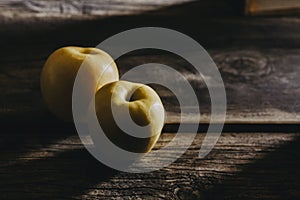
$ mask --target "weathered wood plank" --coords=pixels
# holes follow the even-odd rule
[[[227,96],[227,112],[226,123],[298,123],[300,119],[299,116],[300,106],[298,98],[300,94],[298,89],[300,85],[296,77],[300,74],[299,67],[300,61],[299,50],[295,49],[291,50],[273,49],[264,50],[260,49],[253,50],[243,49],[219,49],[210,51],[212,57],[219,67],[226,88]],[[175,56],[159,55],[133,56],[125,59],[119,63],[121,74],[126,71],[131,67],[141,64],[155,62],[162,63],[173,67],[186,77],[193,87],[198,97],[201,112],[202,122],[208,122],[210,117],[210,98],[202,78],[193,69],[187,62]],[[166,106],[167,112],[169,110],[167,123],[178,123],[180,120],[180,109],[175,96],[164,88],[156,88],[162,98]],[[184,121],[198,123],[193,119],[197,118],[193,114],[193,110],[191,107],[191,112],[186,114]]]
[[[182,5],[191,8],[196,6],[202,16],[216,14],[236,15],[242,11],[241,1],[231,0],[226,1],[218,0],[203,0],[195,3],[193,0],[166,0],[162,1],[156,0],[152,1],[142,0],[83,0],[15,0],[0,0],[0,18],[9,22],[21,21],[26,22],[24,21],[49,20],[55,21],[59,20],[82,19],[100,18],[112,16],[128,15],[146,13],[151,13],[154,11],[159,11],[155,14],[163,15],[176,14],[182,10],[178,8],[182,6]]]
[[[190,36],[195,39],[206,48],[228,48],[237,47],[258,48],[300,48],[300,37],[298,33],[300,32],[300,17],[278,18],[252,18],[227,16],[202,17],[196,6],[191,5],[187,7],[179,7],[180,13],[174,13],[172,16],[155,14],[149,15],[143,14],[139,15],[110,17],[102,19],[88,20],[83,18],[80,20],[71,19],[62,21],[48,20],[50,21],[14,21],[11,23],[4,21],[0,21],[1,28],[0,33],[1,38],[0,43],[8,48],[20,48],[19,44],[28,45],[32,48],[38,48],[47,47],[53,49],[59,46],[75,44],[88,45],[94,46],[108,37],[125,30],[138,27],[155,26],[174,29],[182,32]]]
[[[44,0],[24,0],[26,1],[18,0],[13,1],[1,0],[0,4],[2,8],[2,17],[8,17],[14,15],[19,18],[23,17],[27,18],[34,17],[59,17],[82,16],[101,16],[120,15],[138,13],[161,8],[162,7],[187,2],[183,0],[154,1],[126,0],[101,1],[93,0],[84,1],[78,0],[73,1],[67,0],[52,0],[48,1]]]
[[[45,25],[41,22],[32,24],[21,23],[11,24],[2,24],[0,31],[0,35],[2,39],[0,44],[6,48],[0,49],[1,55],[0,68],[1,74],[1,115],[2,123],[8,123],[9,127],[13,121],[28,123],[51,123],[54,119],[47,113],[39,92],[39,77],[41,68],[47,56],[58,47],[69,45],[94,46],[106,38],[125,29],[141,26],[162,26],[176,29],[193,37],[208,50],[219,66],[227,89],[228,109],[227,123],[299,123],[298,82],[293,74],[298,74],[300,39],[299,18],[258,18],[252,19],[237,18],[199,19],[196,27],[187,23],[198,15],[193,9],[186,15],[176,15],[171,18],[159,16],[124,17],[93,21],[87,21],[64,23],[53,23]],[[148,54],[130,55],[127,60],[119,61],[120,72],[124,72],[128,67],[151,60],[162,62],[181,69],[182,73],[188,76],[198,93],[202,106],[203,122],[207,122],[209,115],[209,103],[207,94],[200,78],[187,69],[186,63],[182,60],[164,55]],[[176,108],[174,97],[167,97],[168,93],[164,93],[164,99],[169,112],[168,123],[178,123],[178,108]],[[193,122],[193,116],[186,115],[186,121]],[[255,76],[256,72],[260,76]]]
[[[300,54],[300,49],[254,49],[250,50],[246,49],[216,49],[210,51],[210,53],[220,69],[225,85],[227,93],[227,112],[226,123],[299,123],[300,119],[300,107],[299,98],[300,94],[298,77],[299,72]],[[26,54],[17,58],[17,60],[12,60],[14,56],[12,58],[6,57],[6,61],[1,63],[0,77],[0,115],[2,122],[11,123],[15,121],[27,123],[50,123],[54,121],[51,116],[47,111],[43,102],[39,89],[39,76],[46,54],[42,53],[33,56],[30,52],[28,52],[32,58],[22,61]],[[198,97],[201,113],[201,123],[208,123],[210,116],[210,101],[208,92],[204,83],[200,75],[195,73],[191,66],[184,60],[176,56],[163,52],[145,52],[133,53],[120,58],[117,62],[120,70],[120,75],[135,66],[146,63],[156,62],[165,64],[175,68],[189,80],[195,91]],[[180,109],[176,97],[164,88],[153,86],[157,91],[161,97],[167,111],[167,123],[179,123],[180,119]],[[189,113],[184,113],[184,117],[183,121],[187,123],[198,123],[195,119],[195,114],[193,114],[193,107]]]
[[[121,199],[134,199],[138,198],[145,199],[247,199],[296,199],[300,197],[299,191],[300,187],[299,183],[300,175],[298,171],[300,165],[299,142],[300,135],[296,133],[286,134],[278,133],[274,134],[270,133],[226,133],[222,135],[214,149],[205,159],[197,159],[198,153],[204,134],[198,134],[193,144],[181,158],[169,166],[159,171],[143,174],[133,174],[116,172],[101,165],[83,147],[73,129],[59,135],[50,133],[43,135],[37,132],[25,135],[21,132],[14,132],[15,137],[21,140],[12,140],[4,148],[1,144],[0,165],[0,199],[30,198],[89,199]],[[155,149],[159,148],[169,142],[174,134],[163,133]],[[1,133],[0,143],[5,145],[7,138],[12,138],[10,133]]]

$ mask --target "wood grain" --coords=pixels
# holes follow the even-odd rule
[[[299,182],[300,176],[298,172],[299,164],[299,133],[286,134],[278,133],[274,134],[270,133],[226,133],[222,135],[214,149],[205,159],[197,159],[198,153],[204,134],[199,133],[193,144],[181,158],[169,166],[156,172],[140,174],[121,173],[110,169],[102,165],[87,152],[82,145],[74,130],[70,129],[59,134],[43,134],[36,132],[24,135],[22,131],[14,132],[16,140],[12,140],[11,133],[1,133],[0,176],[0,199],[15,199],[19,197],[33,199],[67,199],[71,198],[78,199],[154,199],[258,199],[296,199],[300,197],[299,191],[300,187]],[[159,149],[173,138],[173,134],[164,133],[154,149]]]
[[[298,98],[300,94],[298,93],[299,83],[296,75],[300,73],[298,66],[300,62],[299,49],[287,50],[274,49],[262,50],[232,49],[230,50],[211,50],[210,52],[214,61],[217,63],[225,84],[227,95],[227,112],[226,123],[233,123],[299,123],[299,110]],[[210,98],[203,80],[187,62],[175,56],[158,54],[153,56],[149,55],[143,56],[132,56],[119,63],[121,74],[129,68],[141,64],[155,62],[159,62],[173,67],[186,77],[193,87],[196,92],[200,106],[202,122],[208,123],[210,116]],[[167,123],[178,123],[180,120],[180,109],[175,97],[172,93],[166,92],[166,88],[156,88],[166,106],[167,112],[169,110]],[[185,114],[184,122],[191,122],[198,123],[194,120],[193,111],[193,107],[190,112]]]
[[[206,48],[216,63],[218,65],[226,87],[228,107],[226,123],[272,123],[276,124],[283,123],[299,123],[299,82],[297,78],[299,71],[299,53],[300,45],[299,41],[300,23],[299,18],[265,18],[247,19],[241,18],[203,19],[198,22],[199,28],[194,28],[185,22],[191,19],[193,15],[184,17],[176,17],[171,19],[167,17],[125,17],[100,20],[64,23],[53,23],[51,27],[47,24],[39,23],[32,25],[21,24],[17,25],[4,24],[0,31],[1,45],[6,47],[1,49],[0,72],[0,107],[0,116],[3,126],[13,127],[10,124],[21,123],[30,127],[34,124],[40,124],[41,128],[45,124],[57,123],[56,119],[48,113],[42,100],[39,88],[39,78],[42,66],[48,56],[56,49],[62,46],[72,45],[87,46],[95,46],[104,39],[120,31],[139,26],[164,26],[178,30],[191,36]],[[153,51],[131,53],[117,61],[121,74],[132,67],[142,63],[155,62],[166,64],[180,71],[192,84],[199,98],[202,117],[202,123],[207,123],[209,118],[210,103],[208,94],[202,80],[185,60],[165,52]],[[168,114],[167,123],[179,123],[179,110],[177,102],[173,95],[164,89],[156,87],[157,90],[162,97]],[[184,122],[197,123],[192,112],[185,114]],[[177,23],[172,23],[174,19]]]
[[[300,102],[298,98],[300,94],[298,76],[299,72],[300,54],[300,49],[269,49],[265,50],[257,49],[250,50],[246,49],[217,49],[209,51],[212,57],[218,65],[225,84],[227,95],[227,110],[226,123],[299,123]],[[20,61],[6,57],[7,61],[1,64],[0,77],[0,97],[1,103],[0,114],[2,122],[11,123],[15,121],[23,123],[50,123],[56,120],[48,113],[40,93],[39,86],[39,77],[44,60],[47,54],[34,55],[33,59],[21,61],[23,57],[19,57]],[[200,75],[184,60],[177,56],[166,53],[158,52],[154,52],[148,53],[144,51],[139,53],[132,53],[117,60],[120,72],[122,74],[129,69],[140,64],[153,62],[162,63],[175,68],[188,79],[197,94],[200,106],[201,114],[201,123],[208,123],[210,116],[210,98],[206,87]],[[169,91],[164,88],[156,86],[151,86],[154,87],[163,100],[167,113],[166,123],[180,123],[180,108],[176,97]],[[184,117],[182,122],[191,123],[198,123],[195,119],[194,109],[190,108],[190,113],[183,113]]]
[[[211,10],[201,6],[200,1],[167,8],[138,16],[103,17],[101,12],[96,12],[97,4],[90,9],[91,16],[97,15],[97,20],[87,20],[90,16],[76,7],[79,1],[1,1],[0,2],[0,33],[0,120],[0,199],[169,199],[300,199],[299,148],[299,83],[298,79],[300,58],[300,18],[237,18],[229,15],[234,9],[223,2],[237,2],[218,0],[219,4],[206,3],[212,8],[219,7],[221,18],[202,18],[203,14],[211,16]],[[121,173],[105,167],[93,158],[85,149],[77,136],[74,126],[59,121],[48,112],[41,97],[39,85],[39,78],[42,66],[49,54],[59,47],[68,45],[95,46],[108,37],[121,31],[142,26],[157,26],[175,29],[191,36],[206,48],[219,67],[227,90],[228,109],[226,123],[230,124],[211,153],[204,159],[198,159],[198,153],[204,134],[199,132],[193,144],[179,160],[160,171],[144,174],[135,174]],[[186,76],[197,93],[203,117],[201,123],[208,123],[210,105],[207,90],[200,77],[185,60],[165,52],[149,50],[130,53],[116,61],[122,74],[136,65],[151,62],[159,62],[173,67]],[[153,85],[162,98],[168,113],[167,124],[155,149],[159,149],[173,138],[177,130],[179,110],[176,98],[164,88]],[[60,5],[53,6],[48,18],[45,11],[52,2],[62,2],[66,7],[59,11]],[[185,116],[185,122],[195,123],[192,112]],[[32,3],[37,3],[35,9],[32,8]],[[261,133],[257,130],[263,130],[269,133]],[[25,4],[30,6],[23,10]]]
[[[196,4],[191,0],[167,0],[161,1],[157,0],[153,1],[141,0],[104,0],[102,1],[92,0],[22,0],[0,0],[0,19],[8,21],[27,21],[46,20],[50,19],[54,21],[59,20],[82,19],[103,18],[103,17],[138,14],[145,13],[149,13],[170,7],[175,7],[175,9],[170,12],[160,12],[160,14],[166,14],[175,13],[179,10],[177,6],[189,3]],[[237,7],[234,3],[238,3],[237,1],[233,0],[228,1],[229,3],[219,0],[210,1],[208,0],[203,0],[205,1],[198,2],[201,13],[208,14],[207,10],[224,13],[229,13]]]
[[[153,1],[127,0],[119,1],[121,0],[103,1],[91,0],[85,1],[77,0],[73,1],[67,0],[52,0],[48,1],[44,0],[24,0],[26,1],[19,0],[9,1],[5,0],[1,0],[0,3],[3,9],[9,10],[12,12],[21,11],[24,16],[28,15],[45,16],[51,17],[56,16],[64,17],[72,15],[77,15],[81,16],[86,15],[99,15],[106,16],[119,14],[118,15],[126,14],[143,12],[144,11],[156,9],[164,6],[187,2],[189,0],[157,1]]]

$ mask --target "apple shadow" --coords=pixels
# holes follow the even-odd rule
[[[91,156],[84,148],[79,150],[74,150],[61,153],[54,157],[40,159],[31,161],[31,160],[26,161],[13,165],[8,168],[2,169],[2,173],[0,175],[1,182],[0,183],[0,199],[17,199],[21,197],[24,199],[47,199],[70,198],[80,195],[84,191],[88,189],[92,185],[100,183],[103,181],[108,179],[117,173],[116,171],[102,164]]]

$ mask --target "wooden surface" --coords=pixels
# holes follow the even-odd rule
[[[38,0],[0,0],[1,11],[1,16],[8,19],[8,20],[13,17],[21,19],[28,18],[37,18],[35,19],[54,17],[59,18],[82,17],[88,18],[96,16],[103,16],[122,15],[139,13],[153,10],[190,1],[192,0],[176,0],[158,1],[154,1],[126,0],[121,1],[117,0],[102,1],[92,0],[83,1],[79,0]]]
[[[183,11],[182,7],[188,7],[188,9],[195,9],[201,16],[222,15],[225,13],[232,15],[241,14],[243,11],[243,2],[238,0],[229,0],[225,1],[221,0],[203,0],[199,1],[187,0],[163,0],[165,1],[155,0],[150,1],[144,0],[100,0],[102,1],[94,0],[0,0],[0,20],[3,22],[8,22],[21,21],[27,23],[27,22],[46,21],[67,21],[71,19],[79,20],[86,19],[104,18],[114,16],[134,15],[143,13],[151,14],[167,15],[180,13]],[[169,9],[166,13],[165,9]]]
[[[89,46],[95,46],[108,37],[127,29],[145,26],[157,26],[175,29],[189,35],[200,43],[210,54],[219,67],[226,89],[228,106],[226,123],[276,123],[297,124],[299,120],[300,105],[299,100],[299,82],[297,77],[299,73],[300,31],[300,19],[296,17],[290,18],[258,18],[234,17],[223,13],[223,17],[202,17],[197,10],[203,4],[195,2],[183,4],[179,7],[171,8],[154,12],[150,15],[145,14],[129,16],[113,17],[98,20],[74,19],[58,22],[52,18],[48,22],[41,21],[22,23],[17,21],[1,22],[0,37],[1,50],[0,71],[1,82],[0,89],[0,117],[3,123],[9,126],[14,121],[30,126],[34,124],[56,123],[55,119],[48,113],[42,100],[39,88],[39,78],[42,66],[48,56],[57,48],[68,45]],[[131,54],[124,58],[117,61],[121,74],[131,67],[148,62],[161,62],[177,69],[188,78],[198,95],[202,114],[202,123],[207,123],[210,116],[210,103],[208,93],[199,75],[192,73],[194,72],[186,62],[178,57],[157,51],[139,51]],[[175,98],[164,90],[157,88],[164,101],[168,114],[167,123],[179,123],[179,110]],[[192,112],[185,114],[184,122],[197,123]],[[172,12],[175,8],[176,12]]]
[[[137,15],[99,17],[91,19],[87,16],[76,17],[61,14],[63,20],[46,16],[38,12],[26,11],[29,17],[9,15],[0,18],[0,112],[0,199],[181,199],[300,199],[299,148],[299,83],[298,79],[300,59],[300,19],[296,17],[290,18],[253,18],[237,17],[236,7],[227,6],[221,3],[209,8],[220,7],[222,11],[212,14],[210,9],[202,8],[200,1],[165,8]],[[162,170],[145,174],[135,174],[121,173],[104,167],[85,150],[78,138],[73,125],[60,122],[48,112],[41,97],[39,86],[39,77],[42,66],[48,55],[56,49],[65,45],[95,46],[108,37],[121,31],[142,26],[155,26],[171,28],[187,34],[204,46],[218,65],[226,87],[228,107],[225,130],[212,152],[204,159],[198,159],[198,153],[207,125],[209,114],[209,99],[203,82],[184,60],[164,52],[150,50],[131,53],[117,60],[121,74],[135,65],[154,61],[170,65],[186,76],[197,91],[203,116],[198,135],[191,147],[179,160]],[[171,140],[177,130],[179,110],[174,96],[162,88],[155,86],[156,91],[161,95],[168,113],[167,123],[160,140],[155,149],[159,148]],[[192,112],[185,117],[186,122],[195,123]],[[7,1],[0,1],[3,9],[7,11]],[[32,3],[37,1],[23,1]]]
[[[251,50],[243,48],[236,49],[219,49],[209,51],[213,59],[217,64],[223,78],[227,94],[227,110],[226,123],[298,123],[300,119],[300,106],[299,102],[300,90],[299,92],[300,83],[298,79],[300,58],[300,49],[287,50],[277,49],[253,49]],[[206,123],[210,121],[210,98],[204,82],[201,78],[186,61],[177,57],[160,53],[156,53],[156,55],[134,55],[120,60],[119,63],[121,74],[130,68],[140,64],[155,62],[163,63],[176,69],[191,83],[198,97],[201,113],[201,122]],[[180,109],[177,101],[174,95],[163,88],[158,88],[156,90],[160,94],[168,112],[167,119],[167,123],[176,123],[180,122]],[[194,123],[198,123],[196,114],[193,114],[194,108],[191,108],[189,113],[184,113],[184,122]]]
[[[295,133],[224,133],[212,152],[204,159],[197,159],[199,149],[204,134],[198,133],[193,145],[189,149],[178,161],[159,171],[143,174],[133,174],[117,172],[104,167],[87,152],[82,145],[74,130],[44,133],[34,132],[24,135],[22,131],[14,133],[17,140],[13,140],[9,132],[1,133],[0,188],[0,199],[17,199],[21,197],[25,199],[143,199],[300,199],[299,186],[300,148],[298,144],[300,135]],[[169,142],[174,134],[164,133],[155,148],[157,149]]]
[[[241,48],[237,49],[214,49],[209,51],[219,67],[226,87],[227,97],[227,110],[226,123],[298,123],[300,119],[300,105],[299,101],[300,89],[299,91],[300,83],[298,79],[300,58],[300,49],[252,49]],[[41,52],[37,54],[26,51],[25,55],[18,55],[17,61],[13,58],[5,57],[5,62],[1,63],[2,67],[0,73],[1,80],[0,91],[1,100],[0,117],[5,121],[11,122],[15,120],[29,126],[36,123],[48,123],[55,121],[45,106],[39,90],[39,79],[41,68],[48,53]],[[137,65],[149,62],[160,62],[172,66],[182,73],[191,83],[198,97],[201,113],[201,123],[208,123],[210,118],[210,104],[209,95],[205,85],[199,74],[195,74],[188,64],[183,60],[173,55],[158,53],[147,54],[144,52],[141,54],[132,54],[122,58],[117,62],[122,75],[127,70]],[[158,87],[154,87],[161,97],[165,106],[167,113],[166,123],[176,123],[180,123],[180,109],[176,97],[164,88]],[[191,108],[189,113],[184,113],[184,122],[189,123],[198,123],[195,119],[194,109]],[[27,57],[27,52],[31,56]]]

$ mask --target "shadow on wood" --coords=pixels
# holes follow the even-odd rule
[[[0,192],[1,191],[0,197],[3,199],[16,199],[21,197],[30,199],[35,198],[42,199],[40,198],[53,199],[62,198],[67,199],[76,196],[91,187],[95,184],[108,179],[116,173],[115,171],[103,165],[95,159],[80,145],[81,149],[66,151],[59,153],[53,157],[40,158],[31,160],[30,158],[22,160],[6,168],[6,172],[1,174]]]
[[[299,136],[292,141],[282,145],[279,148],[273,149],[267,154],[261,158],[256,160],[252,163],[243,167],[241,171],[236,173],[232,176],[230,176],[203,193],[204,199],[279,199],[277,200],[285,199],[289,199],[291,200],[300,198],[300,175],[299,171],[300,165],[300,145],[299,147],[300,140]]]
[[[299,175],[298,171],[299,165],[299,134],[295,133],[288,134],[276,133],[224,133],[211,153],[204,159],[198,159],[198,153],[204,134],[198,134],[195,140],[186,153],[175,162],[169,166],[156,172],[140,174],[121,173],[108,169],[96,161],[80,144],[78,137],[70,137],[62,141],[58,141],[53,144],[42,145],[42,148],[30,150],[32,146],[28,145],[29,154],[20,155],[16,161],[9,166],[4,166],[5,160],[1,160],[1,172],[0,194],[3,199],[14,199],[19,197],[28,198],[54,198],[67,199],[71,198],[86,199],[92,199],[97,198],[102,199],[123,197],[124,198],[148,198],[163,199],[167,198],[196,199],[236,199],[240,197],[244,199],[279,199],[286,196],[292,199],[299,196]],[[174,134],[163,133],[155,149],[159,148],[167,143],[173,138]],[[170,155],[174,153],[171,148]]]

